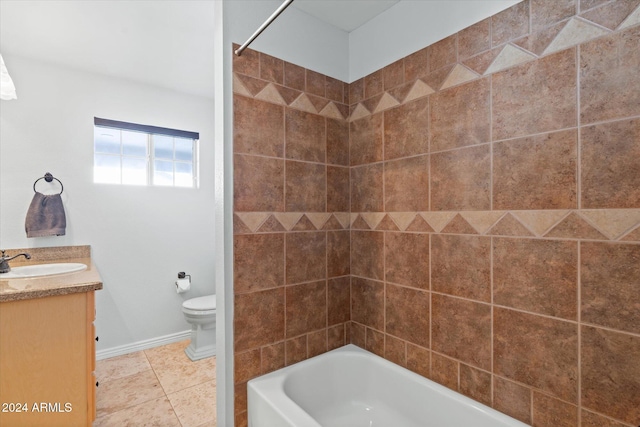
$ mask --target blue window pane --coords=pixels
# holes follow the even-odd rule
[[[154,170],[153,185],[162,185],[173,186],[173,161],[166,161],[156,160],[154,164]]]
[[[193,187],[193,168],[191,163],[181,163],[175,162],[175,187]]]
[[[132,156],[147,157],[147,134],[139,132],[135,132],[123,130],[122,135],[123,155]]]
[[[121,175],[120,157],[116,156],[96,154],[94,157],[94,182],[97,183],[119,184]]]
[[[193,157],[193,140],[191,139],[179,138],[175,138],[175,159],[178,160],[188,161],[192,161]]]
[[[120,154],[120,130],[116,129],[98,127],[94,127],[94,151],[97,153]]]
[[[146,159],[134,158],[125,158],[122,159],[122,184],[137,185],[147,185],[147,163]]]
[[[162,135],[158,135],[154,134],[153,137],[154,150],[154,154],[155,158],[166,159],[173,159],[173,137],[169,136]]]

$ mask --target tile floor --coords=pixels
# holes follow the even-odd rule
[[[99,385],[96,395],[96,419],[92,427],[130,426],[135,427],[148,426],[171,427],[216,427],[216,401],[215,357],[193,362],[183,353],[190,340],[187,340],[130,354],[97,361],[96,366],[96,375]]]

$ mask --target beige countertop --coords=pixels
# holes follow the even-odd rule
[[[31,278],[5,279],[0,275],[0,302],[6,302],[83,292],[99,290],[103,287],[100,275],[90,257],[75,257],[65,258],[60,256],[53,259],[42,257],[33,257],[31,262],[14,263],[13,266],[55,263],[81,263],[87,265],[87,269],[77,272]],[[89,255],[84,253],[81,255]]]

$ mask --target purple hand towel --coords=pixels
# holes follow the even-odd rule
[[[66,217],[62,200],[60,194],[46,195],[36,192],[31,202],[26,216],[25,227],[28,238],[50,236],[58,236],[65,235],[66,229]]]

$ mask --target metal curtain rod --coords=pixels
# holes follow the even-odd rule
[[[237,56],[241,56],[242,52],[268,27],[294,0],[285,0],[273,14],[262,24],[244,44],[234,51]]]

